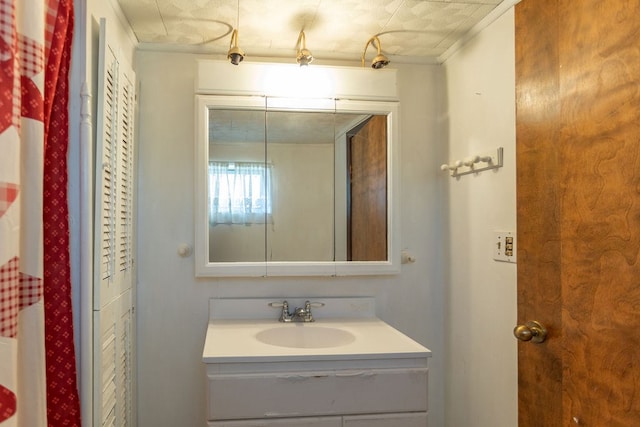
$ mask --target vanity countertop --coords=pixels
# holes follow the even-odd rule
[[[321,319],[311,323],[283,323],[273,319],[250,319],[246,320],[228,319],[209,320],[203,354],[203,362],[208,363],[236,363],[301,361],[391,359],[426,358],[431,356],[431,351],[392,327],[378,318],[334,318],[330,319]],[[291,328],[292,334],[296,332],[292,328],[325,328],[338,329],[352,335],[353,340],[336,346],[313,348],[279,346],[261,342],[258,338],[259,333],[282,328]]]

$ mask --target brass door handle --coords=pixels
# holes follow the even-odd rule
[[[543,325],[538,322],[536,320],[527,322],[525,325],[519,325],[515,327],[513,331],[514,335],[518,340],[523,341],[530,341],[534,343],[541,343],[545,341],[547,334],[547,329]]]

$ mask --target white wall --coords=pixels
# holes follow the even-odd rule
[[[509,427],[517,425],[517,366],[516,341],[511,334],[516,321],[516,265],[492,261],[493,230],[516,231],[515,170],[515,99],[514,14],[512,8],[448,59],[445,65],[447,98],[445,124],[449,139],[449,156],[442,161],[460,159],[504,146],[504,167],[498,170],[448,179],[446,203],[449,221],[447,260],[449,281],[445,322],[446,352],[446,426]]]
[[[212,297],[295,297],[372,295],[377,299],[377,315],[435,352],[431,361],[430,390],[431,426],[443,426],[444,387],[443,286],[440,265],[444,258],[439,245],[443,238],[440,205],[442,178],[437,167],[442,157],[438,141],[438,92],[443,82],[440,66],[422,65],[397,65],[401,107],[401,200],[402,246],[409,249],[418,261],[402,266],[401,274],[393,277],[333,278],[194,279],[194,258],[180,258],[176,253],[179,243],[193,243],[194,168],[194,80],[196,55],[142,51],[136,56],[137,72],[140,83],[138,206],[138,388],[138,426],[204,426],[206,406],[205,372],[201,357],[208,314],[208,299]]]

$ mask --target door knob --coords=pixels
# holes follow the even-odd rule
[[[545,341],[547,334],[547,329],[542,325],[538,322],[536,320],[527,322],[525,325],[519,325],[515,327],[513,331],[514,335],[518,340],[523,341],[531,341],[534,343],[541,343]]]

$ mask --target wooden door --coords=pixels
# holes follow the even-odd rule
[[[387,143],[386,130],[387,116],[379,115],[373,117],[349,139],[348,148],[349,185],[347,231],[348,236],[347,251],[348,261],[378,261],[387,260],[387,169],[386,165],[387,155],[386,147]]]
[[[519,382],[519,426],[640,426],[640,330],[636,327],[640,322],[640,29],[640,1],[558,0],[524,0],[516,6],[517,201],[518,244],[518,324],[536,319],[549,329],[545,343],[520,342],[518,346]]]

